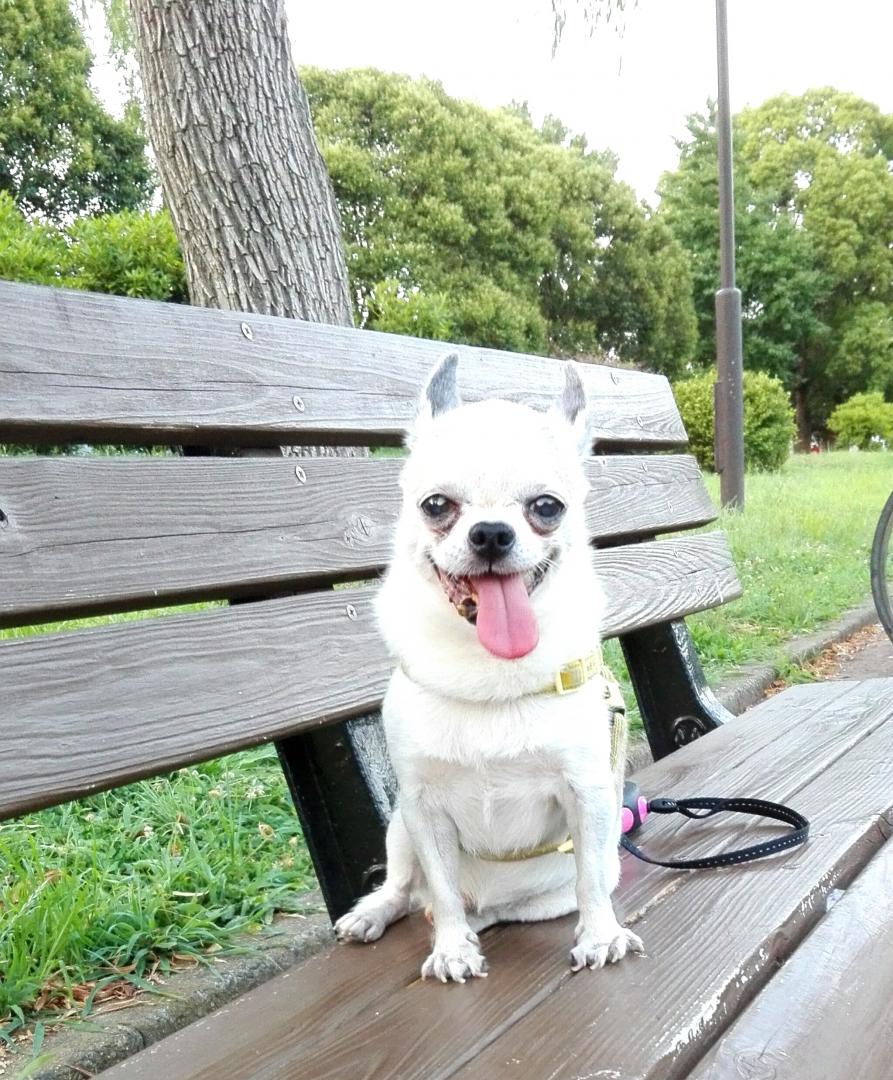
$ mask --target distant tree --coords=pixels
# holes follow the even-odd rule
[[[743,295],[745,366],[777,374],[794,396],[801,442],[806,442],[812,429],[822,426],[834,405],[859,390],[893,390],[893,325],[893,118],[853,95],[825,88],[796,97],[781,95],[735,118],[736,228],[739,285]],[[689,139],[682,143],[679,169],[661,179],[661,216],[691,256],[699,331],[697,355],[701,364],[713,361],[713,294],[718,282],[718,219],[716,207],[715,130],[713,113],[689,118]]]
[[[639,205],[630,189],[614,180],[614,156],[590,151],[555,118],[547,118],[542,131],[535,130],[524,105],[494,112],[449,97],[438,83],[368,70],[335,72],[301,69],[320,143],[339,203],[355,302],[363,325],[402,330],[409,326],[461,341],[533,351],[599,352],[673,372],[689,360],[695,332],[687,259],[666,228]]]
[[[106,213],[143,205],[153,184],[143,139],[132,119],[116,120],[105,111],[88,85],[92,58],[66,0],[18,0],[0,5],[0,191],[8,192],[24,214],[62,223],[78,215]]]

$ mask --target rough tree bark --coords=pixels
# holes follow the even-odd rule
[[[136,50],[145,96],[147,122],[165,198],[183,251],[191,300],[198,305],[342,324],[353,322],[337,205],[314,135],[307,100],[290,56],[283,0],[129,0],[134,25]]]

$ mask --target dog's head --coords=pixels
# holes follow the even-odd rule
[[[456,382],[457,356],[449,356],[433,371],[423,394],[419,413],[408,440],[411,453],[402,474],[404,504],[398,536],[398,556],[408,555],[424,578],[442,591],[443,600],[476,627],[479,643],[495,656],[511,660],[529,654],[540,637],[535,602],[572,550],[587,545],[583,513],[586,486],[581,460],[590,443],[585,392],[575,365],[567,363],[564,390],[547,413],[498,399],[462,405]]]

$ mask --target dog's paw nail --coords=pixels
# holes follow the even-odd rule
[[[639,937],[620,925],[606,933],[588,935],[584,932],[580,933],[578,940],[570,955],[572,972],[576,972],[586,967],[596,970],[608,963],[614,963],[622,959],[628,952],[643,953],[644,947]]]
[[[627,930],[628,938],[628,950],[639,955],[645,955],[645,948],[641,938]]]
[[[486,961],[477,948],[462,938],[455,947],[437,950],[431,953],[422,966],[422,979],[433,976],[443,983],[450,982],[464,983],[470,978],[486,976]]]

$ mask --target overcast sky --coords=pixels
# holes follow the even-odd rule
[[[618,174],[650,202],[660,172],[676,166],[675,138],[684,134],[685,117],[716,95],[715,42],[715,6],[713,0],[642,0],[624,16],[625,28],[622,37],[603,25],[591,39],[579,22],[569,21],[555,59],[551,57],[552,21],[550,0],[450,0],[449,4],[401,0],[333,0],[311,4],[303,0],[286,0],[295,61],[329,67],[371,66],[439,79],[449,93],[495,107],[513,100],[528,100],[536,118],[551,111],[575,131],[584,131],[593,147],[611,147],[619,156]],[[854,92],[893,112],[893,70],[889,49],[893,36],[893,7],[883,0],[729,0],[731,92],[734,111],[780,92],[797,93],[826,84]]]
[[[438,79],[449,93],[495,107],[516,100],[527,100],[536,119],[551,111],[573,130],[585,132],[592,147],[612,149],[619,157],[618,175],[651,203],[660,172],[674,167],[677,159],[674,139],[684,135],[686,115],[701,110],[716,93],[714,0],[642,0],[624,16],[623,34],[603,25],[590,37],[579,17],[570,19],[553,60],[551,0],[414,0],[286,0],[295,62],[334,68],[370,66]],[[893,7],[884,0],[729,0],[731,89],[733,110],[760,103],[771,95],[828,85],[857,93],[893,113],[893,67],[888,56],[893,35]],[[100,62],[95,78],[106,99],[114,99],[113,80]]]

